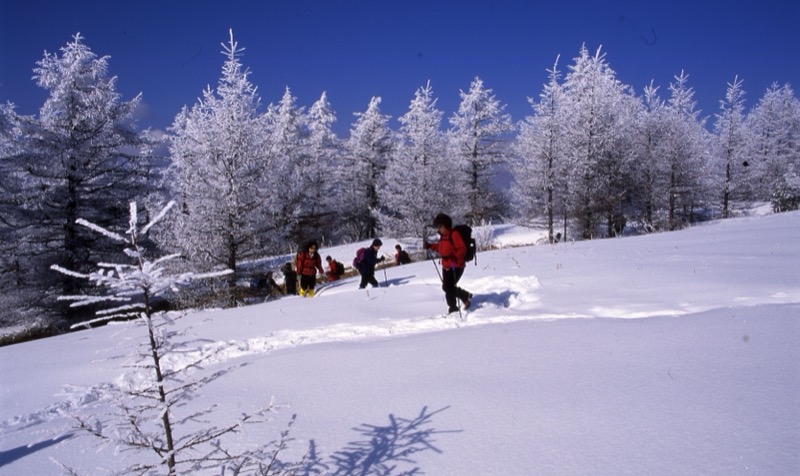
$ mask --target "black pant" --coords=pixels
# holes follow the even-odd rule
[[[285,272],[285,278],[286,294],[295,295],[297,294],[297,277],[296,273],[292,272]]]
[[[300,286],[301,290],[305,291],[310,290],[314,290],[316,283],[316,276],[300,275]]]
[[[457,309],[457,299],[464,301],[469,300],[469,292],[457,286],[457,284],[464,272],[464,268],[453,268],[449,269],[442,269],[443,278],[442,283],[442,288],[445,293],[445,297],[450,311]]]
[[[360,271],[361,276],[361,280],[359,286],[360,290],[366,288],[367,284],[371,284],[374,287],[379,287],[379,284],[374,276],[374,270],[366,270],[364,271]]]

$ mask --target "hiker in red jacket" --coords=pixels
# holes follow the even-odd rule
[[[344,265],[340,262],[334,259],[330,256],[326,256],[326,260],[329,269],[326,274],[328,282],[336,281],[341,278],[344,273]]]
[[[320,255],[317,253],[318,245],[316,241],[311,241],[297,254],[296,265],[296,269],[300,279],[300,288],[299,295],[305,297],[313,297],[315,290],[317,270],[320,274],[325,274],[322,267]]]
[[[442,276],[442,286],[448,306],[448,313],[458,312],[457,299],[463,301],[463,309],[467,310],[471,305],[472,294],[456,285],[463,274],[465,267],[465,256],[467,252],[467,246],[459,233],[452,228],[452,219],[448,215],[441,213],[434,218],[433,225],[440,236],[440,240],[436,243],[423,243],[423,248],[433,250],[441,256]]]

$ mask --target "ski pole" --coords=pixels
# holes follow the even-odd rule
[[[423,246],[425,249],[427,259],[431,260],[436,271],[439,277],[441,282],[443,283],[443,278],[441,274],[431,251],[430,248],[427,248],[426,241],[426,234],[427,226],[423,226]]]
[[[387,276],[386,267],[385,266],[383,267],[384,275],[385,287],[388,287],[388,280]]]
[[[453,278],[453,288],[454,294],[457,287],[457,279],[456,271],[455,267],[452,268]],[[459,301],[458,297],[456,297],[456,303],[459,314],[460,321],[464,321],[463,316],[461,309],[461,305]]]
[[[440,279],[440,280],[443,284],[443,278],[441,273],[440,272],[435,259],[431,259],[432,262],[434,267],[436,270],[437,274]],[[429,255],[429,259],[430,257],[430,251],[428,251]]]

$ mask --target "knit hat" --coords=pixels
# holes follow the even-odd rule
[[[382,242],[380,239],[377,238],[373,240],[372,245],[373,247],[378,246],[378,247],[382,246],[383,243]]]

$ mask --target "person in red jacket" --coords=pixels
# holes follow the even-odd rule
[[[336,281],[341,278],[344,273],[344,265],[340,262],[334,259],[330,256],[326,256],[326,261],[328,265],[328,270],[326,274],[328,282]]]
[[[463,309],[467,310],[471,305],[472,294],[456,285],[462,276],[466,265],[465,258],[467,247],[463,239],[452,227],[452,218],[441,212],[434,218],[433,225],[440,236],[440,240],[436,243],[423,243],[423,248],[433,250],[441,256],[442,276],[442,288],[445,293],[445,298],[448,305],[448,313],[458,312],[457,299],[463,301]]]
[[[303,297],[313,297],[315,292],[316,279],[317,271],[323,275],[322,261],[319,254],[317,253],[318,245],[316,241],[311,241],[297,254],[296,265],[296,269],[300,279],[300,289],[299,294]]]

